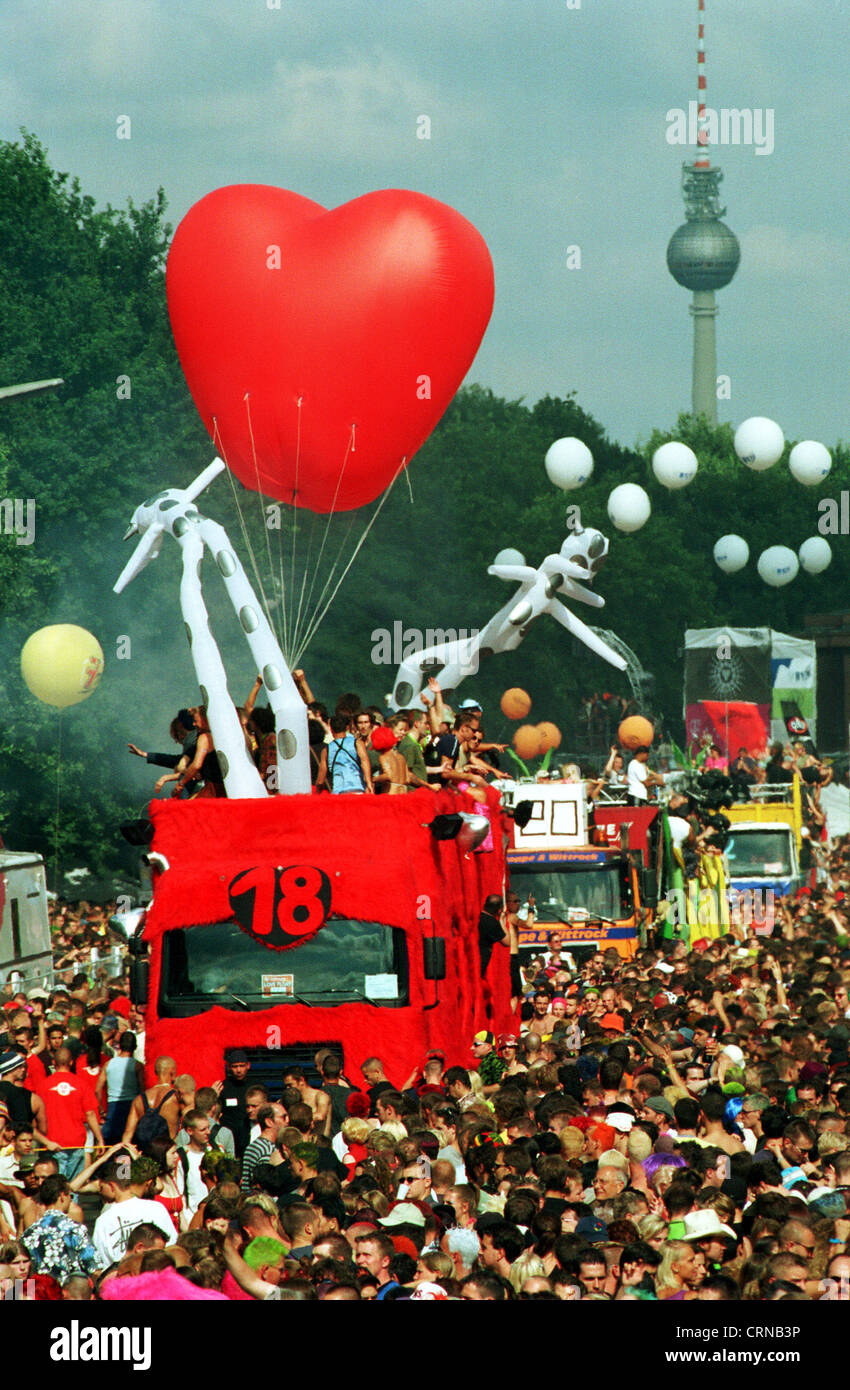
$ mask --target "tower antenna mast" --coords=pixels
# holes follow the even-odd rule
[[[698,0],[697,78],[698,96],[697,101],[697,150],[694,165],[695,169],[710,169],[709,136],[706,109],[707,81],[705,55],[705,0]]]

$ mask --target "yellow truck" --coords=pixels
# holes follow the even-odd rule
[[[751,790],[751,801],[732,804],[722,812],[731,822],[730,838],[725,851],[729,867],[730,886],[741,891],[772,891],[776,898],[794,894],[801,884],[800,856],[803,826],[800,778],[795,774],[792,783],[756,785]]]

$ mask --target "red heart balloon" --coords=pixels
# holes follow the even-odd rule
[[[373,192],[331,211],[294,193],[264,185],[234,185],[212,192],[192,207],[177,228],[167,262],[168,308],[177,349],[194,401],[222,458],[247,487],[318,512],[353,509],[373,500],[420,447],[443,414],[471,364],[489,320],[493,301],[493,268],[487,247],[477,230],[454,209],[418,193],[394,190]]]

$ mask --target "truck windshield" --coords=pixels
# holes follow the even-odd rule
[[[162,1016],[188,1016],[219,1004],[227,1008],[265,1009],[287,1003],[304,1003],[324,1007],[362,1000],[386,1007],[398,1007],[408,1002],[407,948],[403,932],[382,924],[331,917],[319,932],[303,944],[285,952],[272,951],[240,929],[235,920],[164,932],[160,1012]]]
[[[616,921],[622,920],[625,915],[622,902],[620,871],[618,865],[583,866],[579,868],[567,865],[544,867],[516,865],[510,868],[510,884],[520,897],[522,906],[527,905],[529,893],[533,893],[535,900],[535,915],[538,923],[566,922],[596,916]]]
[[[740,829],[733,825],[726,848],[726,853],[732,878],[788,877],[794,873],[791,857],[791,828],[762,829],[758,828]]]

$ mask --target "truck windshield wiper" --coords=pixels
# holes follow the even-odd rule
[[[241,1006],[246,1010],[250,1010],[250,1005],[242,998],[229,991],[227,991],[216,997],[231,999]]]
[[[327,995],[343,994],[350,995],[353,1000],[368,1001],[368,996],[357,990],[345,988],[329,988],[313,991],[314,997],[323,997]]]
[[[289,1000],[294,1000],[308,1007],[312,1007],[309,999],[299,994],[291,993],[277,997],[277,1002]],[[248,1011],[252,1005],[230,991],[217,997],[232,999]],[[265,1007],[272,1007],[276,1001],[276,997],[257,994],[250,995],[250,999],[262,1001]]]
[[[324,990],[316,991],[314,997],[323,997],[329,995],[337,995],[342,994],[347,996],[353,1002],[367,1002],[371,1004],[376,1003],[374,999],[362,992],[354,989],[341,988],[337,989],[330,988]]]

